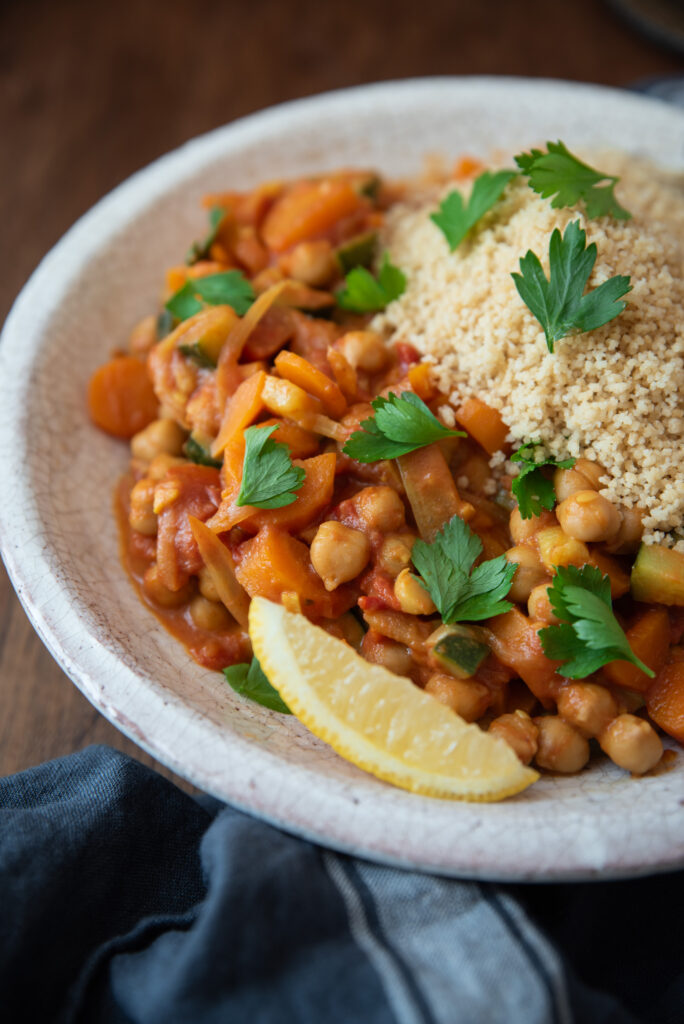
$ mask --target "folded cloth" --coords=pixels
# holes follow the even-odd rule
[[[448,879],[376,865],[304,842],[209,798],[196,800],[156,773],[112,749],[94,747],[0,781],[0,1003],[3,1021],[163,1024],[476,1024],[675,1022],[684,1016],[684,974],[679,940],[684,874],[623,882],[534,886],[506,886]]]

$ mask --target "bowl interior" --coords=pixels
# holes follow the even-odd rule
[[[113,484],[127,464],[127,447],[97,432],[87,420],[84,397],[89,375],[111,350],[124,345],[133,324],[156,307],[165,268],[181,260],[190,240],[203,234],[206,219],[199,202],[204,192],[249,186],[261,180],[356,164],[399,176],[419,170],[426,153],[488,155],[494,150],[510,151],[560,137],[570,146],[618,146],[674,167],[684,167],[684,116],[661,104],[613,91],[558,83],[482,79],[432,80],[367,87],[275,108],[194,141],[129,180],[84,217],[46,258],[23,292],[7,322],[0,351],[0,475],[13,486],[3,488],[0,505],[3,554],[16,587],[43,640],[95,705],[151,752],[203,788],[301,834],[378,859],[449,873],[505,878],[587,877],[597,873],[634,873],[684,863],[684,834],[680,803],[684,766],[638,781],[601,762],[577,778],[544,778],[530,791],[500,806],[460,805],[413,796],[385,785],[348,765],[295,721],[237,698],[217,674],[200,669],[139,602],[121,568],[113,511]]]

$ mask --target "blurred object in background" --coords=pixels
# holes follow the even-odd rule
[[[636,28],[654,41],[684,53],[684,3],[680,0],[609,0],[609,4]]]

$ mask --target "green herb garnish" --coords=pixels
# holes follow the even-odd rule
[[[303,468],[293,466],[288,445],[271,440],[271,435],[278,427],[274,425],[248,428],[244,433],[246,447],[243,466],[243,474],[241,486],[236,502],[240,506],[249,505],[264,509],[270,509],[283,507],[295,502],[297,495],[293,493],[302,486],[306,475]]]
[[[183,446],[183,453],[187,459],[199,465],[215,468],[222,468],[222,461],[213,458],[207,448],[206,448],[192,436],[188,437]]]
[[[421,577],[421,583],[430,595],[445,623],[482,620],[507,612],[513,605],[504,599],[510,588],[517,566],[507,561],[505,555],[483,562],[473,569],[473,565],[483,550],[481,541],[457,514],[447,523],[430,544],[418,539],[412,548],[412,560]]]
[[[280,696],[278,692],[270,683],[263,671],[256,657],[253,657],[250,664],[242,663],[224,668],[223,672],[227,681],[236,692],[272,710],[287,714],[292,713]]]
[[[452,252],[460,244],[470,230],[497,202],[509,181],[516,175],[515,171],[504,170],[497,172],[485,171],[475,181],[466,204],[460,192],[455,190],[449,193],[440,205],[438,212],[431,214],[430,218],[442,231]]]
[[[173,330],[175,321],[173,314],[167,309],[165,309],[159,313],[156,319],[156,334],[157,340],[162,340]]]
[[[406,285],[406,278],[402,271],[391,263],[388,252],[385,252],[377,278],[365,267],[355,267],[346,275],[344,288],[337,293],[337,301],[339,306],[347,310],[358,313],[375,312],[382,310],[391,302],[404,293]]]
[[[543,509],[551,509],[555,506],[556,496],[553,481],[543,473],[543,467],[568,469],[575,465],[574,457],[557,462],[554,457],[544,456],[541,441],[531,441],[523,444],[511,457],[511,461],[522,464],[520,472],[513,480],[511,489],[517,501],[521,517],[527,519],[540,514]]]
[[[211,247],[215,241],[222,221],[226,212],[224,208],[217,206],[213,206],[209,212],[209,216],[210,230],[203,240],[192,244],[187,253],[185,259],[186,264],[191,265],[195,263],[199,260],[207,258]]]
[[[535,149],[528,153],[519,154],[515,160],[522,173],[529,178],[530,187],[544,198],[554,196],[551,205],[555,208],[572,206],[582,200],[588,217],[592,219],[604,216],[611,216],[617,219],[629,219],[632,215],[618,203],[614,195],[614,188],[619,178],[601,172],[584,163],[570,153],[562,142],[547,142],[547,152]]]
[[[240,270],[229,271],[187,280],[183,286],[166,302],[165,307],[177,320],[182,321],[199,312],[206,305],[230,305],[239,316],[243,316],[256,298],[253,289]]]
[[[447,429],[416,394],[409,390],[398,396],[391,392],[387,398],[379,397],[371,402],[376,415],[362,422],[361,429],[353,433],[343,448],[343,452],[357,461],[365,463],[397,458],[412,451],[448,437],[466,437],[464,432]]]
[[[205,368],[216,368],[216,362],[210,358],[207,354],[201,347],[200,342],[192,344],[182,344],[178,345],[178,351],[182,354],[189,358],[200,367]]]
[[[584,678],[610,662],[620,660],[631,662],[651,678],[656,674],[634,654],[625,635],[612,610],[610,579],[593,566],[585,565],[580,569],[573,566],[556,567],[556,574],[547,591],[553,611],[563,624],[538,630],[544,652],[550,659],[563,662],[561,674],[572,679]]]
[[[520,260],[520,274],[512,273],[519,295],[543,328],[549,352],[553,353],[555,341],[572,334],[586,332],[601,326],[618,316],[627,304],[617,300],[631,290],[630,278],[623,275],[614,276],[587,293],[583,294],[597,257],[597,248],[595,242],[586,247],[586,234],[582,229],[579,221],[569,223],[562,237],[558,228],[553,231],[549,247],[550,279],[546,278],[538,256],[530,250]]]

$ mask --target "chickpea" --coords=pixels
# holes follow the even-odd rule
[[[539,730],[539,744],[535,760],[540,767],[553,771],[564,773],[574,773],[584,767],[589,759],[590,750],[587,739],[559,716],[545,715],[533,719]]]
[[[523,764],[529,764],[537,752],[539,731],[537,726],[527,713],[521,710],[516,710],[515,712],[503,714],[491,722],[488,731],[503,739],[514,751]]]
[[[166,475],[169,469],[174,466],[186,464],[186,460],[181,458],[164,453],[154,456],[147,466],[146,475],[151,479],[157,482],[161,481]]]
[[[551,605],[548,594],[549,583],[547,581],[534,587],[530,593],[527,601],[528,613],[533,620],[541,622],[546,625],[553,624],[558,624],[560,620],[556,616]]]
[[[321,524],[311,545],[310,552],[312,565],[324,584],[327,591],[334,591],[340,584],[355,578],[366,566],[370,557],[370,543],[368,537],[362,532],[335,521],[328,521]]]
[[[557,700],[558,714],[567,722],[575,728],[585,737],[595,737],[600,735],[618,714],[618,704],[609,690],[597,684],[584,682],[572,682],[561,687]]]
[[[635,774],[642,774],[648,771],[658,763],[663,753],[662,741],[648,722],[631,714],[621,714],[616,717],[599,737],[601,749],[620,767]]]
[[[519,545],[530,539],[534,534],[544,528],[557,525],[556,515],[552,511],[543,510],[539,516],[533,516],[527,519],[523,519],[517,506],[511,511],[509,522],[509,527],[512,538],[515,544]]]
[[[637,508],[621,508],[622,520],[617,533],[606,546],[606,550],[611,553],[630,554],[638,550],[643,533],[642,511]]]
[[[154,504],[155,482],[147,478],[143,478],[135,484],[131,491],[130,498],[129,523],[131,527],[139,533],[149,536],[154,536],[157,532],[157,516],[154,512]]]
[[[553,481],[557,499],[559,503],[576,493],[583,490],[598,490],[601,476],[605,475],[605,470],[601,465],[586,459],[577,459],[574,466],[569,469],[555,469]]]
[[[467,722],[477,721],[486,711],[491,701],[490,691],[485,685],[475,680],[460,680],[443,673],[434,673],[428,680],[425,686],[425,691],[443,704],[449,707]]]
[[[508,596],[510,600],[518,602],[526,601],[533,589],[543,580],[548,578],[548,573],[542,564],[538,553],[532,546],[518,545],[505,552],[505,556],[508,562],[518,564]]]
[[[377,557],[378,565],[392,577],[396,577],[402,570],[410,565],[412,548],[417,538],[411,533],[403,534],[389,534],[384,538]]]
[[[383,637],[374,631],[370,629],[365,635],[361,647],[361,654],[369,662],[381,665],[394,674],[402,676],[409,676],[413,665],[413,661],[410,650],[405,646],[395,641]]]
[[[232,617],[223,604],[208,599],[200,594],[196,596],[191,600],[189,608],[192,620],[197,628],[211,632],[226,629],[233,621]]]
[[[292,250],[281,262],[282,268],[289,276],[310,286],[317,287],[327,284],[336,275],[336,263],[330,242],[326,240],[306,241],[295,246]]]
[[[619,511],[610,501],[594,490],[581,490],[558,504],[556,511],[559,522],[565,534],[581,542],[600,542],[615,536],[620,528],[621,518]]]
[[[172,591],[160,580],[157,563],[153,563],[146,571],[143,578],[143,589],[146,595],[157,604],[166,608],[176,608],[188,602],[193,592],[193,584],[190,582],[176,591]]]
[[[378,373],[386,367],[389,355],[386,345],[381,335],[374,331],[368,330],[360,330],[346,333],[340,341],[339,347],[347,360],[354,369],[360,369],[369,373]]]
[[[166,454],[176,456],[180,455],[187,433],[172,419],[156,419],[131,439],[131,451],[134,457],[149,461],[159,454]]]
[[[421,584],[418,579],[408,568],[403,568],[397,577],[394,584],[394,593],[404,613],[415,615],[428,615],[435,612],[436,608],[429,594]]]
[[[388,486],[381,485],[367,487],[358,492],[352,500],[358,516],[367,530],[374,530],[386,533],[399,531],[405,524],[405,510],[402,500],[394,489]]]
[[[206,567],[202,567],[198,574],[199,590],[203,597],[210,601],[215,602],[220,601],[220,597],[212,577]]]

